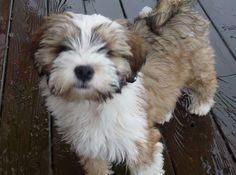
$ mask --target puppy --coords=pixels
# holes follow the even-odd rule
[[[101,15],[84,15],[68,12],[61,14],[49,16],[43,26],[38,30],[33,38],[35,50],[35,65],[42,78],[40,84],[42,94],[46,100],[46,105],[55,118],[55,123],[64,140],[71,145],[74,151],[81,157],[81,161],[88,175],[105,175],[112,174],[111,163],[120,163],[125,161],[132,175],[164,175],[162,150],[163,146],[160,140],[161,136],[159,132],[154,126],[154,122],[163,123],[170,119],[181,89],[185,87],[192,89],[193,102],[189,108],[190,113],[201,115],[207,114],[214,103],[213,99],[217,85],[214,64],[214,53],[208,38],[208,22],[203,19],[196,12],[192,10],[187,0],[161,0],[154,10],[146,7],[132,25],[122,21],[113,21]]]

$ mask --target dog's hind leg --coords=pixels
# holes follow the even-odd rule
[[[214,104],[214,97],[217,87],[217,83],[216,74],[214,66],[214,55],[211,48],[210,47],[208,48],[200,49],[197,54],[201,56],[201,58],[195,58],[193,61],[193,78],[188,81],[186,86],[192,90],[192,103],[189,107],[189,112],[200,116],[206,115]]]
[[[86,171],[86,175],[112,175],[113,173],[114,172],[110,170],[111,166],[109,165],[107,161],[96,159],[83,159],[80,161],[83,166],[84,166],[84,170]]]

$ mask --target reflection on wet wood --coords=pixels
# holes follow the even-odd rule
[[[0,0],[0,104],[1,104],[3,88],[3,84],[5,76],[5,70],[7,55],[7,51],[9,40],[9,30],[11,22],[9,16],[10,14],[11,16],[12,6],[12,0],[7,1],[5,0]]]
[[[235,59],[236,59],[236,10],[236,1],[234,0],[199,0],[200,3],[215,26],[220,33],[220,34],[225,42],[225,43],[233,54]]]
[[[162,132],[166,142],[167,149],[169,150],[176,174],[206,175],[209,174],[232,174],[232,175],[236,173],[236,165],[227,149],[226,145],[219,132],[213,120],[213,116],[209,115],[204,117],[195,116],[191,116],[186,112],[186,108],[189,104],[190,100],[188,95],[183,95],[183,97],[178,104],[176,109],[174,113],[174,118],[170,122],[165,124],[162,129]]]
[[[0,129],[0,174],[4,175],[11,174],[37,175],[42,174],[49,174],[48,132],[48,123],[46,111],[42,106],[42,105],[38,91],[38,76],[32,67],[32,59],[29,52],[30,44],[30,34],[34,29],[40,25],[42,15],[46,13],[46,1],[42,0],[18,0],[14,2],[12,25],[8,59],[7,62],[7,68],[4,93],[3,98],[1,115],[2,119]]]
[[[113,19],[123,18],[124,17],[123,14],[120,4],[118,0],[86,0],[85,2],[84,0],[86,12],[88,14],[92,14],[96,13],[101,14],[110,18]]]
[[[230,148],[230,150],[233,154],[234,160],[236,160],[236,119],[235,121],[236,115],[236,89],[235,91],[236,83],[236,62],[231,54],[219,36],[214,27],[210,24],[210,36],[216,55],[216,67],[218,79],[219,87],[215,99],[216,103],[213,109],[214,115],[221,132],[223,133],[224,139],[226,139],[227,143]],[[207,18],[200,6],[196,6],[197,10],[206,18]]]

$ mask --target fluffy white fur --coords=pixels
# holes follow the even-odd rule
[[[66,13],[61,19],[57,16],[49,18],[47,28],[40,42],[41,48],[35,53],[36,65],[39,71],[43,70],[45,65],[50,65],[50,70],[42,78],[40,84],[42,94],[46,100],[46,105],[51,112],[55,119],[55,123],[64,140],[68,143],[72,145],[72,149],[82,158],[82,162],[84,162],[86,171],[91,175],[95,172],[99,174],[111,174],[109,165],[113,162],[117,163],[126,162],[127,166],[132,167],[133,175],[164,174],[162,170],[163,166],[162,147],[160,143],[155,143],[153,156],[155,160],[150,161],[151,165],[143,167],[140,171],[138,165],[142,165],[143,158],[141,152],[148,152],[149,133],[149,129],[146,107],[146,92],[143,82],[142,74],[138,73],[135,83],[128,83],[122,88],[121,85],[121,79],[128,75],[131,70],[127,60],[120,56],[132,56],[131,49],[128,43],[128,38],[123,26],[100,15],[83,15],[70,13]],[[91,80],[86,82],[86,87],[82,89],[83,82],[75,75],[75,68],[81,65],[88,65],[92,67],[95,72]],[[117,50],[111,59],[107,53],[107,47],[109,39],[105,43],[106,31],[112,40],[112,49]],[[103,101],[96,99],[99,94],[107,95]],[[65,35],[64,41],[58,40],[55,36]],[[61,44],[64,48],[58,52],[49,49],[57,48],[61,49]],[[99,33],[99,27],[104,24],[102,31],[103,33]],[[120,88],[122,89],[122,93],[115,92]],[[94,36],[94,30],[98,33]],[[72,96],[78,96],[75,100]],[[137,145],[142,144],[141,148]],[[95,167],[100,165],[104,167]],[[56,52],[56,55],[51,55]]]
[[[208,102],[204,103],[200,102],[197,97],[195,97],[192,99],[192,103],[189,108],[189,112],[192,114],[198,115],[201,116],[205,116],[208,112],[209,114],[209,112],[214,104],[214,100],[212,99],[211,98]]]
[[[147,126],[147,121],[146,114],[143,107],[145,103],[139,95],[144,93],[144,90],[141,77],[139,77],[135,83],[131,84],[124,88],[122,94],[119,94],[114,98],[106,103],[101,104],[97,102],[88,101],[74,102],[70,102],[66,101],[62,98],[51,95],[47,87],[45,78],[41,82],[41,86],[43,90],[43,95],[46,96],[46,104],[55,118],[56,124],[63,137],[64,140],[72,145],[75,150],[80,156],[105,160],[112,162],[124,162],[122,161],[132,162],[136,160],[138,155],[138,151],[134,142],[145,142],[147,139],[147,134],[146,130]]]
[[[153,9],[150,7],[146,6],[140,11],[139,16],[139,17],[143,18],[148,16],[152,11]]]

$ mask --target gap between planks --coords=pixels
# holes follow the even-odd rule
[[[225,45],[229,51],[232,56],[235,60],[236,62],[236,56],[233,52],[229,45],[226,41],[221,33],[217,27],[214,22],[208,14],[206,10],[202,4],[202,2],[198,0],[197,1],[204,12],[208,19],[211,23],[214,28]]]
[[[0,114],[2,114],[2,105],[4,104],[2,104],[5,84],[5,80],[7,68],[7,60],[9,51],[10,37],[10,33],[12,25],[12,18],[13,12],[14,0],[11,0],[10,2],[8,18],[8,24],[6,33],[5,46],[3,58],[2,73],[0,88]],[[1,115],[0,117],[0,127],[1,125]]]

